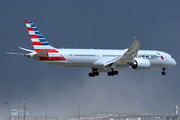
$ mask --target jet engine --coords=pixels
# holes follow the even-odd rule
[[[131,63],[132,68],[138,70],[146,70],[150,69],[151,65],[151,62],[149,60],[143,59],[136,59],[132,62],[134,63]]]

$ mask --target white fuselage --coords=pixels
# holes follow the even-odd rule
[[[60,52],[55,55],[59,54],[59,56],[63,56],[65,59],[66,60],[59,61],[53,60],[55,61],[47,60],[45,61],[41,60],[41,62],[63,67],[76,67],[99,68],[103,68],[103,61],[106,60],[106,61],[114,59],[120,57],[124,56],[123,55],[127,50],[128,49],[122,50],[116,50],[98,49],[56,49]],[[145,50],[139,50],[137,55],[135,59],[145,59],[150,61],[151,63],[151,67],[149,68],[167,68],[172,67],[176,65],[176,61],[167,53],[159,51]],[[128,68],[131,66],[126,63],[122,64],[115,67],[119,69],[124,68]],[[51,58],[54,54],[55,53],[53,53],[48,53]],[[107,65],[106,67],[108,67]]]

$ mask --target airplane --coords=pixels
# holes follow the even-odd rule
[[[65,48],[60,49],[54,47],[49,44],[48,42],[33,23],[34,22],[28,21],[30,20],[25,20],[25,23],[32,42],[34,49],[35,50],[32,50],[20,47],[19,48],[26,51],[31,52],[27,54],[21,54],[8,52],[9,54],[13,54],[24,55],[29,58],[45,63],[53,65],[62,67],[81,68],[91,68],[92,72],[88,73],[89,77],[93,77],[98,76],[100,72],[106,72],[108,76],[113,76],[118,74],[118,71],[114,69],[116,69],[131,68],[137,70],[141,70],[158,69],[162,69],[162,75],[166,75],[166,71],[167,69],[176,65],[176,62],[174,58],[169,54],[161,51],[151,50],[139,50],[140,44],[140,43],[134,36],[134,41],[131,46],[127,49],[120,50],[104,49],[63,49]]]

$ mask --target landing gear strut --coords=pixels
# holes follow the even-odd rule
[[[94,77],[99,75],[99,72],[97,70],[99,69],[92,68],[92,73],[89,73],[89,77]]]
[[[162,68],[163,72],[162,71],[162,75],[166,75],[166,71],[165,73],[166,68]]]
[[[116,69],[115,72],[113,68],[110,69],[112,70],[107,73],[109,77],[110,76],[113,76],[118,74],[118,71]]]

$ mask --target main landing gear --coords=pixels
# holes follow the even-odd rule
[[[162,71],[162,75],[166,75],[166,71],[165,73],[166,68],[162,68],[163,72]]]
[[[94,69],[93,67],[92,72],[93,73],[89,73],[89,77],[94,77],[99,75],[99,72],[97,70],[99,69]]]
[[[118,71],[116,69],[114,72],[114,69],[110,69],[112,70],[107,73],[109,77],[110,76],[113,76],[118,74]]]

